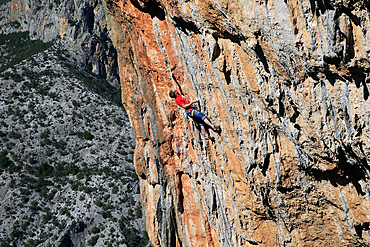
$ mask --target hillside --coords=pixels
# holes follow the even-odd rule
[[[135,140],[127,114],[122,106],[120,89],[87,70],[78,68],[74,59],[69,55],[61,41],[56,40],[46,44],[30,40],[27,32],[0,36],[0,54],[9,63],[2,63],[0,78],[0,143],[0,171],[1,175],[0,192],[0,246],[146,246],[148,242],[143,219],[140,195],[140,184],[133,166],[133,154],[135,146]],[[14,53],[14,49],[23,51]]]

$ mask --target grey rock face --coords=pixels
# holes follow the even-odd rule
[[[64,47],[77,62],[80,68],[86,68],[101,77],[106,78],[114,84],[119,86],[116,59],[116,53],[108,38],[104,10],[100,1],[55,1],[51,2],[46,0],[36,1],[20,0],[22,1],[12,1],[0,6],[0,33],[6,34],[12,32],[29,31],[31,38],[41,40],[45,42],[60,40]]]

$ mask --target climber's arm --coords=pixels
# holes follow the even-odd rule
[[[183,103],[181,106],[182,107],[185,109],[187,109],[192,106],[192,104],[199,102],[199,100],[193,100],[195,101],[191,102],[188,104]]]

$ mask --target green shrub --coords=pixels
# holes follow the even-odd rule
[[[31,156],[28,158],[28,161],[29,163],[35,165],[33,164],[37,164],[38,161],[35,157]]]
[[[0,137],[4,137],[7,136],[7,133],[0,131]]]
[[[28,189],[20,188],[20,190],[21,194],[27,196],[31,195],[31,191]]]
[[[35,178],[27,176],[23,176],[25,177],[22,177],[19,183],[20,186],[25,186],[26,184],[29,188],[31,187],[35,184],[37,180]]]
[[[14,188],[16,185],[15,179],[11,179],[10,183],[9,181],[9,186],[10,188]]]
[[[7,151],[2,151],[0,154],[0,169],[5,169],[9,167],[13,162],[5,155],[7,155]]]
[[[91,232],[95,234],[100,233],[100,229],[96,226],[94,226],[91,231],[93,231]]]
[[[73,27],[74,26],[77,24],[77,21],[74,21],[70,19],[68,19],[68,23],[71,24],[69,25]]]
[[[45,200],[46,199],[50,201],[52,200],[57,192],[57,191],[58,190],[54,189],[49,192],[51,193],[49,193],[45,196]]]
[[[9,173],[14,173],[19,172],[23,169],[21,168],[23,167],[15,165],[12,161],[11,163],[8,168],[9,169],[7,169]]]
[[[72,102],[73,106],[78,107],[81,105],[75,100],[72,100]]]
[[[12,245],[7,242],[2,242],[1,244],[0,242],[0,247],[11,247],[14,245]],[[2,0],[0,0],[0,1],[1,1]],[[10,243],[10,240],[9,241]]]
[[[142,211],[141,206],[137,206],[139,207],[136,207],[135,212],[136,210],[135,215],[137,218],[142,218]]]
[[[146,246],[149,240],[149,238],[146,231],[145,233],[144,231],[142,238],[140,235],[138,230],[134,228],[130,227],[126,228],[123,228],[122,230],[123,234],[125,237],[124,243],[128,246],[142,247]]]
[[[79,138],[89,140],[93,140],[94,136],[89,132],[88,131],[80,132],[78,131],[75,133]]]
[[[132,172],[131,174],[131,178],[135,181],[138,180],[138,176],[137,176],[136,172]]]
[[[33,247],[35,247],[39,245],[44,241],[40,239],[30,239],[27,244],[26,246]]]
[[[51,176],[54,169],[55,168],[51,166],[46,163],[42,163],[41,165],[36,167],[37,173],[35,175],[39,177],[49,177]]]
[[[67,215],[69,212],[67,208],[65,207],[61,209],[59,213],[61,214],[59,215]]]
[[[76,175],[79,171],[79,167],[74,164],[69,164],[66,162],[61,162],[63,163],[59,163],[55,166],[54,173],[53,175],[56,177],[64,177],[70,175]]]
[[[31,206],[29,206],[29,210],[30,209],[32,214],[34,214],[40,210],[41,209],[38,205],[38,202],[36,201],[32,201],[31,204]]]
[[[112,218],[113,217],[111,213],[112,212],[107,211],[103,211],[100,213],[104,219],[108,218]]]
[[[97,236],[93,236],[89,241],[88,239],[88,244],[92,246],[94,246],[97,242],[99,238],[99,235],[95,235]]]
[[[17,239],[21,238],[24,234],[24,232],[19,229],[15,229],[15,231],[14,229],[10,235],[12,239]]]
[[[119,190],[117,186],[114,186],[112,190],[113,195],[114,194],[118,193]]]
[[[52,143],[53,146],[59,150],[63,150],[62,151],[66,149],[67,144],[64,140],[56,141],[58,140],[53,140]]]
[[[21,225],[21,229],[24,231],[26,231],[27,228],[30,224],[30,222],[26,221],[22,223],[24,224]]]
[[[44,177],[40,177],[37,181],[35,185],[30,188],[34,187],[32,188],[37,192],[46,191],[44,192],[48,191],[47,186],[52,186],[53,184],[53,182],[49,180],[44,179]],[[46,196],[46,193],[45,194]]]
[[[49,222],[52,218],[52,215],[50,211],[49,211],[44,215],[43,216],[43,222],[45,223]]]
[[[104,204],[99,200],[98,199],[95,203],[98,207],[102,207]]]
[[[37,91],[40,95],[47,96],[50,89],[50,87],[48,86],[40,86]]]

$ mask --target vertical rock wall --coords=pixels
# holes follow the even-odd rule
[[[370,110],[369,89],[370,18],[368,1],[334,0],[172,0],[104,0],[110,36],[117,50],[124,103],[136,135],[135,168],[141,178],[143,203],[146,214],[147,230],[154,246],[364,246],[370,244],[369,119]],[[183,112],[168,95],[170,89],[177,89],[189,99],[200,98],[200,109],[208,115],[211,121],[222,126],[222,134],[210,133],[217,139],[214,143],[206,141],[192,120],[184,117]]]

